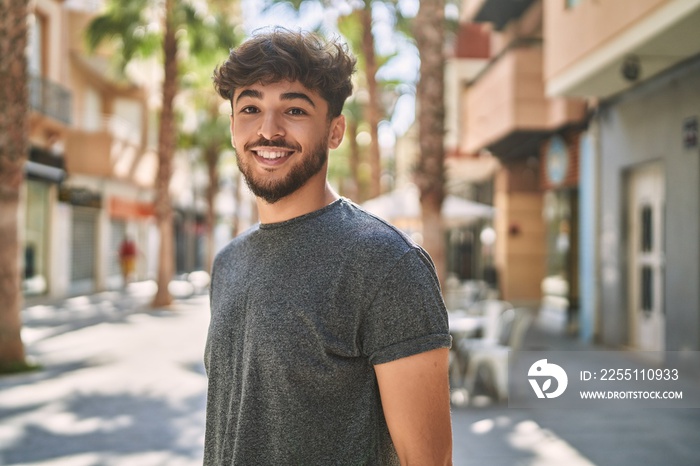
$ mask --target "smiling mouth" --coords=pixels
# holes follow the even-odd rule
[[[293,151],[275,150],[255,150],[257,151],[252,151],[255,155],[264,159],[269,160],[275,160],[292,155]]]

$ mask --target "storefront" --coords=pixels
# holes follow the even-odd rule
[[[51,228],[51,210],[56,198],[56,187],[66,176],[63,165],[63,159],[44,149],[32,147],[25,167],[26,174],[24,200],[23,267],[23,291],[26,296],[32,296],[43,295],[49,292],[50,282],[50,265],[51,239],[49,235]]]
[[[581,134],[577,131],[571,130],[556,134],[547,140],[543,146],[541,167],[543,172],[541,177],[544,194],[543,203],[543,215],[546,231],[546,262],[545,277],[542,284],[543,300],[543,307],[552,312],[558,312],[566,323],[568,332],[575,332],[577,328],[577,315],[579,306],[578,245],[579,228],[578,223],[578,181],[579,171],[578,142]]]
[[[93,291],[98,288],[98,279],[97,275],[98,263],[98,249],[99,217],[102,204],[102,194],[86,188],[63,186],[59,192],[59,201],[69,204],[71,208],[70,234],[71,242],[69,273],[70,280],[69,287],[70,294],[79,294]]]
[[[118,252],[123,240],[128,237],[135,242],[137,251],[135,275],[134,280],[146,279],[157,260],[158,249],[156,244],[152,245],[149,241],[149,233],[155,228],[153,221],[155,213],[152,202],[139,200],[137,194],[124,191],[109,195],[107,206],[107,211],[109,219],[109,234],[107,239],[108,249],[107,254],[108,260],[107,267],[107,288],[117,288],[123,286],[122,277]]]

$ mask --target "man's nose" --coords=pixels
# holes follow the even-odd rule
[[[279,116],[271,112],[266,114],[263,118],[260,126],[258,130],[258,135],[266,139],[270,140],[282,137],[285,135],[285,132],[281,121],[280,120]]]

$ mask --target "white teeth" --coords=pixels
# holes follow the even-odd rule
[[[266,159],[275,159],[283,157],[287,155],[287,152],[279,151],[257,151],[257,154],[261,157],[265,158]]]

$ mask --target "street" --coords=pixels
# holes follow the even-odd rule
[[[147,293],[127,296],[116,292],[66,301],[59,306],[39,305],[24,309],[27,352],[41,365],[43,370],[0,378],[0,465],[64,466],[180,466],[201,465],[206,387],[202,358],[208,321],[208,298],[204,293],[177,300],[170,310],[146,311]],[[700,409],[582,410],[541,410],[511,409],[502,404],[481,406],[454,406],[453,411],[454,465],[697,465],[700,458]],[[544,340],[542,335],[535,335],[538,345],[559,345],[556,339]]]
[[[28,348],[44,369],[34,373],[0,378],[0,464],[87,466],[168,465],[178,466],[201,465],[206,387],[202,358],[208,321],[208,297],[197,296],[185,302],[177,302],[171,310],[131,313],[125,311],[123,318],[87,326],[35,342]]]

